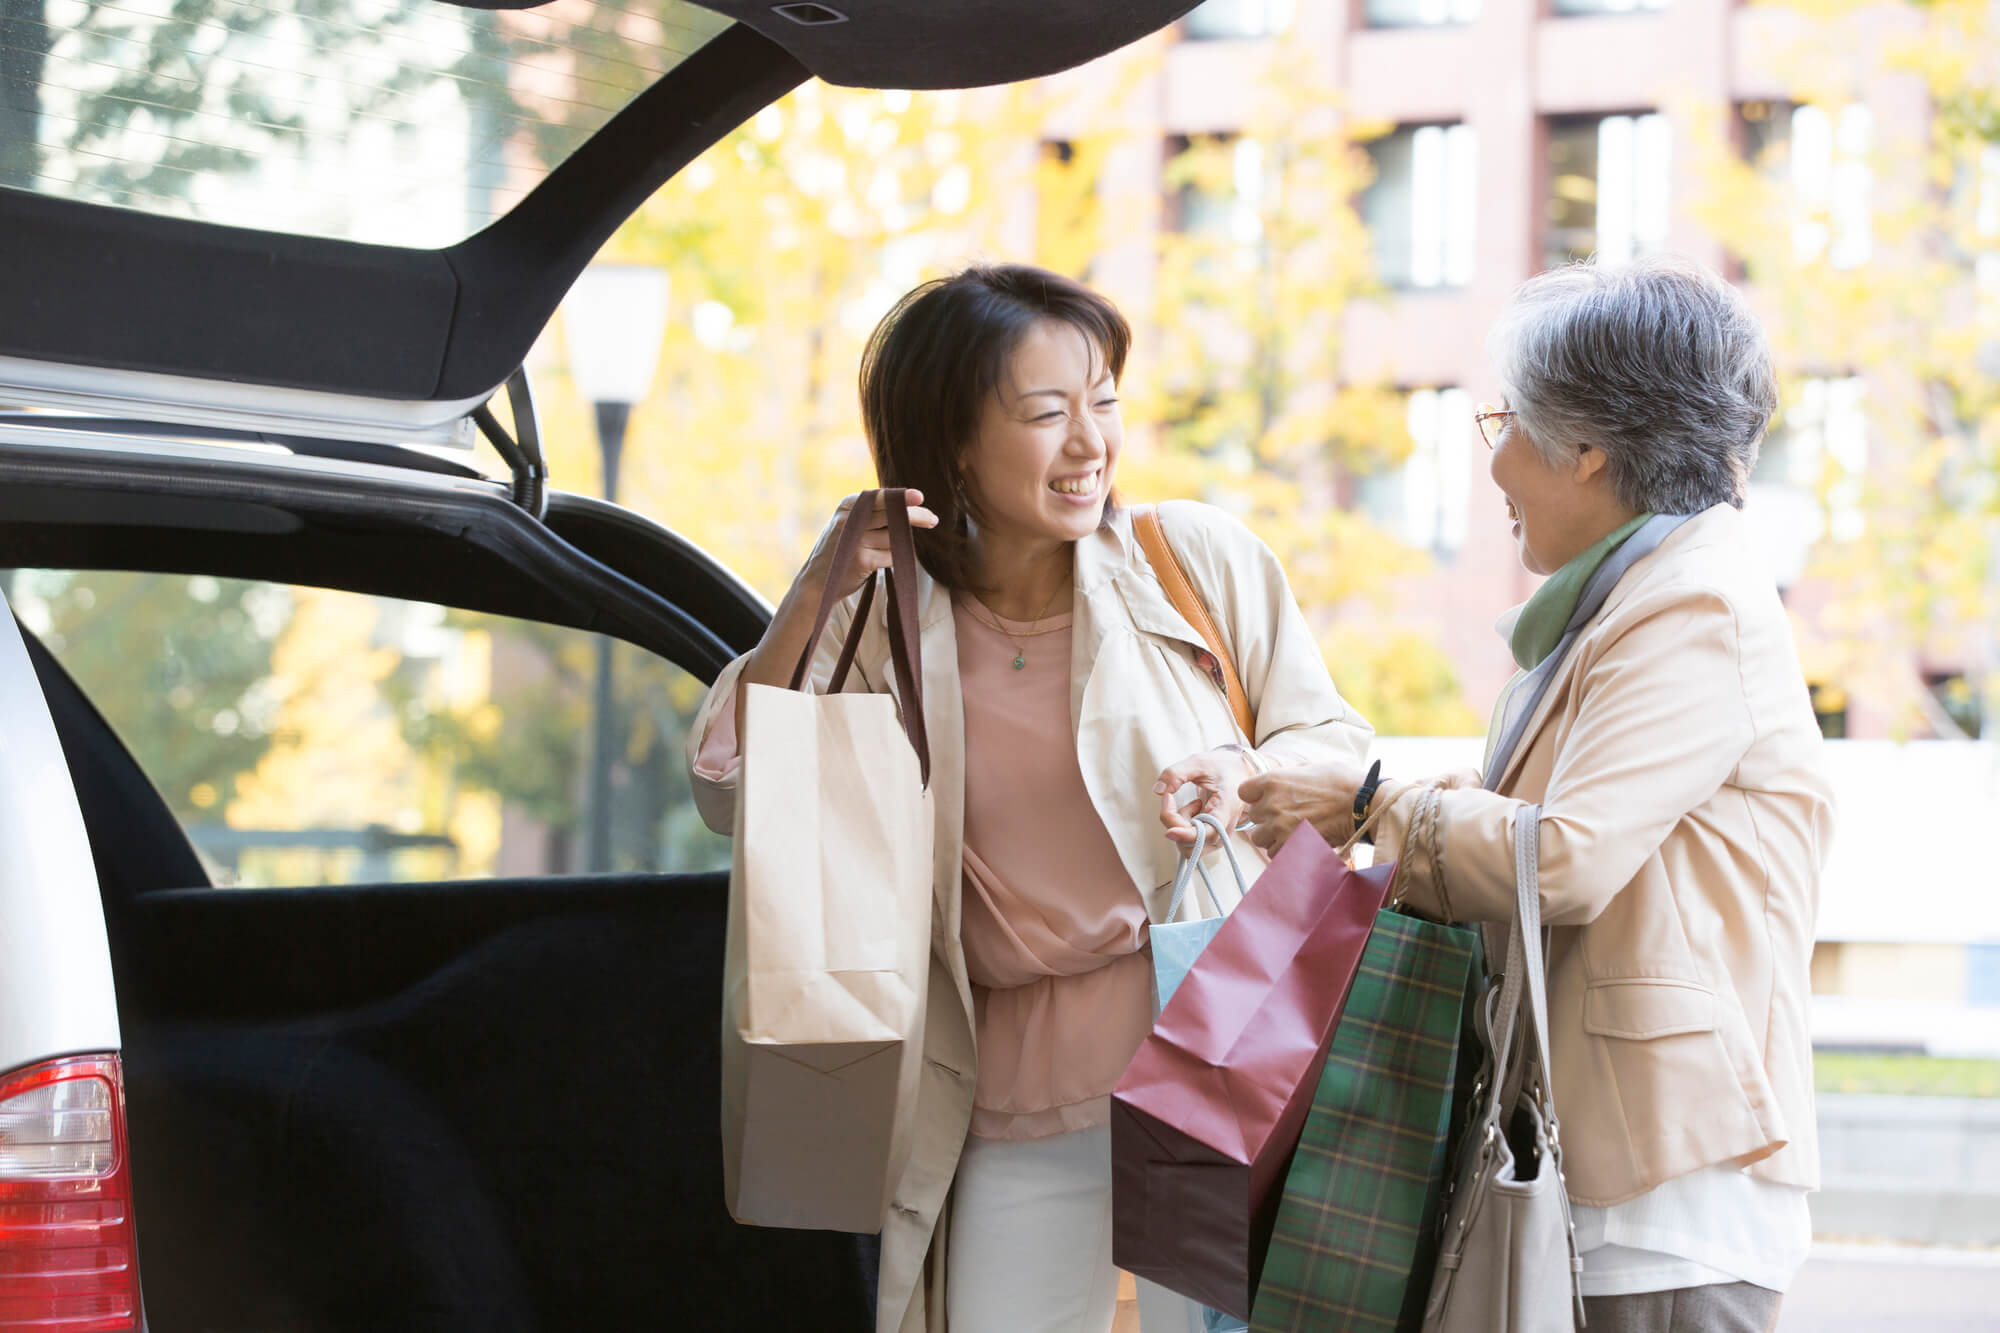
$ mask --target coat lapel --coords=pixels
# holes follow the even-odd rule
[[[1080,540],[1075,547],[1070,711],[1073,735],[1081,735],[1083,701],[1111,621],[1106,597],[1116,597],[1112,590],[1124,562],[1123,545],[1116,526],[1125,516],[1115,516],[1112,527]]]
[[[1487,784],[1494,792],[1506,793],[1518,774],[1523,763],[1560,703],[1566,698],[1584,642],[1594,628],[1594,623],[1576,641],[1540,699],[1519,741],[1508,758],[1498,781]]]
[[[955,622],[950,594],[924,575],[920,592],[920,631],[925,721],[933,758],[931,786],[935,825],[933,929],[934,941],[957,940],[961,925],[961,875],[965,773],[963,695],[958,666]],[[885,632],[882,661],[876,669],[889,675]]]
[[[1124,618],[1136,629],[1204,650],[1208,646],[1198,630],[1174,607],[1157,576],[1148,577],[1150,570],[1133,534],[1131,512],[1119,511],[1109,529],[1078,545],[1077,586],[1089,602],[1089,612],[1099,627]],[[1103,628],[1095,628],[1091,635],[1077,635],[1077,649],[1095,653],[1103,638]],[[1075,688],[1079,701],[1087,676],[1087,663],[1079,657]],[[1122,604],[1123,616],[1116,614]]]
[[[1526,758],[1558,708],[1564,705],[1580,662],[1586,654],[1586,646],[1606,619],[1643,581],[1643,571],[1669,551],[1726,522],[1736,513],[1726,505],[1719,505],[1670,533],[1659,547],[1636,560],[1612,588],[1594,617],[1583,627],[1545,691],[1497,781],[1487,784],[1491,790],[1505,793],[1518,776]],[[1498,627],[1505,638],[1509,637],[1522,609],[1517,607],[1502,617]]]

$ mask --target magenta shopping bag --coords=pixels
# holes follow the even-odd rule
[[[1290,1159],[1297,1146],[1329,1045],[1389,881],[1389,867],[1356,872],[1307,824],[1300,825],[1194,963],[1129,1065],[1113,1099],[1114,1261],[1120,1267],[1221,1311],[1249,1318]]]

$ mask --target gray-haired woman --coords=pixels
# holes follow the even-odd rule
[[[1621,267],[1586,264],[1547,273],[1522,286],[1492,338],[1507,403],[1480,414],[1524,566],[1550,579],[1501,624],[1521,672],[1497,710],[1483,775],[1367,784],[1360,764],[1337,760],[1255,776],[1240,787],[1261,842],[1274,844],[1305,818],[1336,842],[1374,811],[1383,855],[1404,857],[1411,904],[1446,921],[1507,921],[1514,905],[1513,811],[1538,802],[1542,917],[1554,930],[1548,957],[1553,1082],[1591,1330],[1727,1333],[1768,1329],[1811,1241],[1806,1196],[1818,1177],[1807,1010],[1813,923],[1833,819],[1821,743],[1785,614],[1737,512],[1777,395],[1766,338],[1737,291],[1687,261],[1655,259]],[[1425,785],[1444,785],[1438,821],[1412,821]]]

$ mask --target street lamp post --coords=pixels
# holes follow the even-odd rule
[[[655,372],[664,335],[668,298],[668,277],[663,270],[640,265],[598,264],[585,269],[563,302],[563,326],[572,380],[592,406],[601,460],[602,496],[608,501],[616,501],[626,431],[632,407],[645,398]],[[601,635],[597,643],[590,758],[586,796],[587,819],[586,870],[599,873],[612,869],[612,771],[619,742],[616,725],[612,640]]]

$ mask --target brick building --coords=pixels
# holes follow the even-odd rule
[[[1739,151],[1758,160],[1782,143],[1790,187],[1816,220],[1796,226],[1793,245],[1841,270],[1870,262],[1875,202],[1888,192],[1926,189],[1918,163],[1882,165],[1875,147],[1924,134],[1930,110],[1920,81],[1856,69],[1851,101],[1832,107],[1791,105],[1785,91],[1804,20],[1786,10],[1714,0],[1210,0],[1160,39],[1064,77],[1044,138],[1056,143],[1115,122],[1120,133],[1099,186],[1107,197],[1162,199],[1158,213],[1119,219],[1123,239],[1100,259],[1093,276],[1136,307],[1148,297],[1153,233],[1187,211],[1167,204],[1163,168],[1177,143],[1240,132],[1276,60],[1306,58],[1356,120],[1394,127],[1367,144],[1377,178],[1358,201],[1390,296],[1356,304],[1348,313],[1342,372],[1355,380],[1386,380],[1405,392],[1414,453],[1395,473],[1340,479],[1330,500],[1367,509],[1388,529],[1436,555],[1435,571],[1402,591],[1399,619],[1432,635],[1458,667],[1467,699],[1477,707],[1505,682],[1513,664],[1490,627],[1497,612],[1527,596],[1535,581],[1519,568],[1470,413],[1499,392],[1485,359],[1485,333],[1515,285],[1547,266],[1593,253],[1615,258],[1671,249],[1738,276],[1742,269],[1693,215],[1701,184],[1692,144],[1703,129],[1720,125]],[[1836,538],[1860,522],[1858,492],[1836,490],[1826,515],[1812,486],[1826,459],[1859,472],[1884,461],[1869,456],[1865,382],[1840,367],[1787,367],[1789,419],[1767,442],[1749,507],[1781,588],[1807,612],[1826,594],[1800,579],[1810,541],[1829,523]],[[1885,735],[1891,715],[1832,679],[1813,682],[1829,735]],[[1970,664],[1945,658],[1915,663],[1942,698]],[[1952,712],[1972,735],[1980,729],[1976,706]],[[1885,6],[1877,19],[1886,35],[1897,26],[1897,10]],[[1133,89],[1108,103],[1105,88]]]

